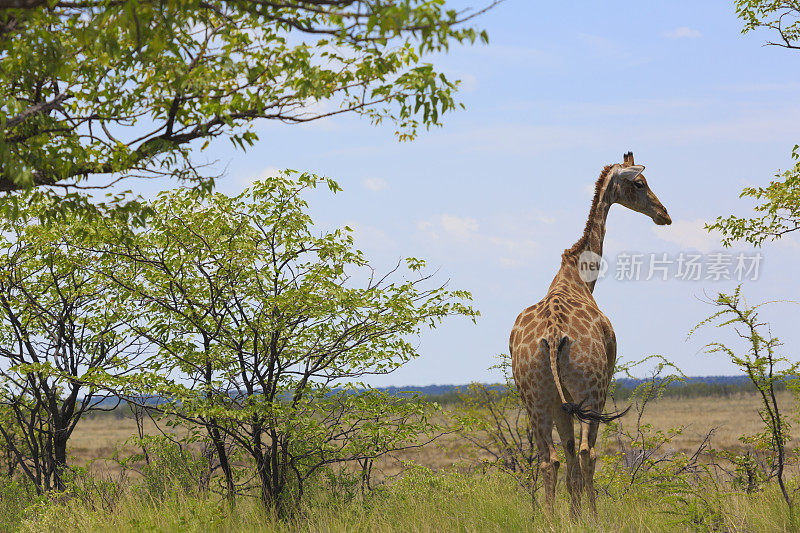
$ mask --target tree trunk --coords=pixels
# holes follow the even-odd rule
[[[66,489],[65,476],[67,468],[67,445],[66,430],[57,429],[53,437],[53,488],[57,491],[62,491]]]
[[[227,499],[231,506],[235,506],[235,489],[232,471],[223,439],[221,437],[219,430],[216,426],[216,421],[212,419],[208,427],[208,431],[220,462],[220,466],[225,476]]]
[[[273,492],[272,477],[269,466],[269,456],[264,456],[259,453],[260,457],[257,463],[258,472],[261,483],[261,498],[265,509],[273,509],[275,502],[275,496]]]

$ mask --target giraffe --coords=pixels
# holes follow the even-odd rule
[[[552,513],[559,462],[552,436],[554,421],[564,449],[567,465],[566,484],[570,497],[571,514],[576,517],[580,510],[581,489],[586,491],[592,513],[596,513],[593,479],[597,455],[595,446],[600,422],[612,421],[626,413],[602,413],[616,358],[616,339],[611,323],[599,308],[592,295],[600,266],[607,214],[615,202],[648,216],[658,225],[672,224],[667,211],[649,187],[642,173],[644,166],[634,164],[632,151],[623,156],[623,163],[605,166],[596,183],[588,219],[582,236],[573,246],[563,252],[560,269],[553,280],[544,299],[523,311],[517,318],[510,337],[513,376],[526,408],[535,437],[544,484],[546,509]],[[573,416],[579,420],[579,448],[576,456]]]

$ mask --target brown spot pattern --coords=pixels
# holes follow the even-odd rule
[[[616,357],[616,339],[611,323],[598,307],[592,295],[595,282],[584,282],[579,275],[577,258],[582,251],[590,250],[602,256],[602,243],[605,232],[605,220],[618,188],[611,186],[613,165],[607,165],[596,182],[589,218],[581,238],[563,254],[561,267],[543,300],[520,313],[511,332],[510,343],[513,375],[531,421],[544,477],[546,504],[552,510],[556,477],[559,466],[552,436],[552,429],[555,424],[565,451],[567,471],[566,484],[571,497],[571,508],[576,513],[583,488],[594,508],[593,476],[596,460],[595,446],[598,430],[598,422],[580,422],[579,436],[581,453],[576,456],[573,418],[561,409],[562,399],[559,395],[556,383],[558,378],[567,402],[584,402],[583,406],[602,413]],[[564,336],[569,337],[568,348],[556,354],[556,376],[553,371],[548,346],[554,351]],[[628,153],[622,166],[633,165],[633,155]]]

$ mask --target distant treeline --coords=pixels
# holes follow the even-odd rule
[[[720,397],[727,397],[747,393],[755,393],[756,389],[746,377],[741,380],[707,382],[688,379],[685,383],[681,382],[674,383],[663,390],[662,396],[673,398],[691,398],[715,396]],[[630,383],[634,380],[620,380],[613,393],[615,398],[619,400],[627,400],[641,383]],[[776,390],[785,390],[785,383],[777,383]]]
[[[674,382],[664,389],[662,396],[673,398],[726,397],[746,393],[755,393],[755,388],[746,376],[704,376],[687,378],[685,382]],[[394,387],[384,387],[377,389],[393,395],[403,396],[413,394],[424,396],[427,400],[445,405],[458,403],[462,401],[462,395],[468,391],[469,385],[428,385],[424,386]],[[625,378],[616,380],[616,387],[612,394],[618,400],[628,400],[636,388],[647,380]],[[104,412],[91,413],[88,418],[106,417],[121,418],[132,416],[132,410],[124,401],[114,409]],[[484,384],[488,389],[500,392],[505,391],[505,384]],[[776,386],[776,390],[786,390],[786,383],[779,382]]]
[[[662,396],[671,398],[726,397],[746,393],[755,393],[755,388],[747,376],[704,376],[687,378],[685,382],[675,381],[663,390]],[[400,393],[404,391],[413,391],[426,396],[429,400],[444,404],[456,403],[461,401],[461,395],[467,391],[468,385],[432,385],[431,386],[402,388],[390,387],[385,390],[394,393]],[[647,381],[643,379],[633,379],[625,378],[616,380],[616,387],[613,393],[615,398],[619,400],[627,400],[639,386]],[[504,390],[505,386],[501,384],[485,385],[493,390],[500,391]],[[785,383],[777,383],[776,390],[786,390]]]

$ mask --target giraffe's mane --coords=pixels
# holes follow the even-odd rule
[[[591,227],[594,216],[600,200],[600,196],[603,190],[603,186],[614,164],[609,164],[604,167],[595,184],[595,189],[589,213],[583,234],[577,242],[570,248],[564,251],[562,258],[575,255],[586,245],[590,235]]]

